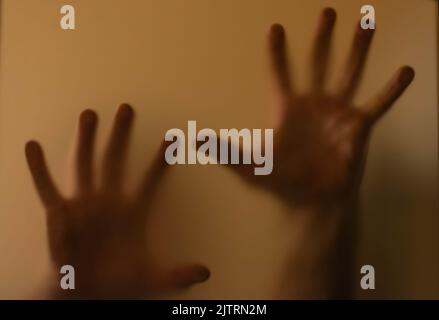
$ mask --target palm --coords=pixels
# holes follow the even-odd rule
[[[74,198],[66,199],[60,195],[47,170],[41,147],[35,141],[27,144],[26,153],[30,169],[38,192],[47,210],[47,220],[50,251],[55,270],[59,270],[64,265],[71,265],[75,268],[77,289],[69,296],[78,297],[138,297],[153,294],[160,290],[176,289],[207,280],[209,272],[204,266],[192,265],[166,270],[157,267],[148,255],[144,229],[152,198],[157,186],[167,167],[164,158],[164,144],[150,169],[134,194],[128,196],[123,193],[123,171],[133,115],[132,108],[124,104],[118,111],[112,132],[103,161],[103,174],[101,184],[97,183],[93,168],[93,154],[97,117],[93,111],[86,111],[80,116],[78,143],[76,158],[76,190]],[[66,293],[57,288],[54,294],[64,297]]]
[[[357,168],[357,150],[362,147],[364,142],[361,124],[362,116],[358,111],[341,103],[330,97],[322,97],[317,99],[310,97],[300,97],[287,108],[284,121],[276,132],[274,144],[275,164],[270,183],[281,193],[286,192],[285,196],[289,196],[290,200],[299,201],[310,201],[316,199],[329,199],[342,194],[352,178]]]
[[[149,267],[143,229],[144,221],[140,221],[140,213],[118,199],[103,197],[98,195],[87,198],[70,200],[61,206],[53,209],[48,213],[52,218],[48,222],[50,252],[57,269],[66,264],[73,265],[77,271],[78,287],[90,286],[91,279],[87,279],[87,275],[93,274],[93,287],[100,288],[102,294],[109,294],[116,281],[121,282],[117,289],[121,291],[124,286],[132,292],[126,292],[133,295],[145,293],[145,288],[137,287],[140,279],[146,279]],[[105,287],[111,284],[110,288]]]

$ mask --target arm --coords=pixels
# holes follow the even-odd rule
[[[353,99],[361,79],[374,31],[357,28],[347,62],[335,92],[328,92],[325,87],[332,36],[336,15],[334,9],[325,9],[320,18],[311,58],[311,82],[307,93],[299,93],[295,88],[289,68],[285,30],[278,24],[272,26],[269,35],[269,50],[278,102],[279,121],[274,130],[274,169],[270,176],[255,176],[247,165],[233,165],[229,167],[247,182],[275,194],[294,213],[298,226],[294,242],[299,244],[291,253],[291,262],[289,266],[291,281],[286,281],[290,298],[319,298],[350,297],[352,292],[354,256],[357,235],[356,226],[358,195],[366,158],[368,141],[375,124],[390,108],[413,80],[415,71],[410,67],[401,67],[379,94],[361,106],[353,106]]]
[[[295,299],[339,299],[352,298],[355,292],[357,268],[355,262],[357,246],[357,214],[356,209],[357,201],[353,199],[339,204],[292,209],[291,215],[294,219],[294,234],[291,239],[291,247],[287,257],[284,273],[282,277],[281,297]]]

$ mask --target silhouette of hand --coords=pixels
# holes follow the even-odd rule
[[[47,223],[50,254],[57,274],[63,265],[71,265],[75,268],[76,290],[61,290],[58,284],[54,284],[52,296],[62,298],[129,298],[146,296],[164,290],[171,290],[185,287],[209,279],[209,270],[201,265],[188,265],[169,270],[162,270],[153,265],[147,251],[145,239],[145,224],[154,192],[168,166],[164,160],[165,144],[160,150],[154,163],[134,195],[125,195],[122,191],[123,172],[131,128],[134,116],[133,109],[124,103],[118,110],[103,161],[102,182],[97,184],[93,164],[94,141],[97,124],[97,115],[91,110],[83,111],[79,119],[78,138],[75,163],[76,169],[76,191],[73,198],[67,199],[61,195],[51,178],[40,145],[36,142],[29,142],[26,146],[26,157],[37,190],[47,212]]]
[[[355,35],[351,51],[336,92],[332,94],[327,93],[325,88],[332,34],[337,14],[333,9],[328,8],[323,11],[319,24],[312,55],[312,80],[310,90],[305,94],[300,94],[295,90],[289,68],[285,31],[280,24],[273,25],[269,33],[269,50],[272,62],[276,90],[279,96],[280,114],[280,125],[275,128],[273,145],[274,165],[272,174],[268,176],[254,176],[250,165],[231,165],[230,167],[246,180],[272,191],[290,204],[308,205],[317,203],[322,204],[342,201],[355,192],[361,180],[368,138],[374,125],[390,108],[415,77],[413,69],[407,66],[400,69],[378,95],[360,107],[354,107],[352,101],[360,82],[374,30],[363,30],[359,25]]]

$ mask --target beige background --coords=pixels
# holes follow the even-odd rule
[[[216,128],[246,127],[253,128],[270,126],[271,100],[265,48],[266,32],[271,22],[281,22],[286,26],[298,83],[306,84],[307,58],[319,11],[329,4],[338,11],[333,69],[335,77],[346,55],[364,1],[348,0],[327,1],[261,0],[69,0],[3,0],[1,46],[0,167],[0,298],[28,298],[41,284],[48,267],[48,261],[43,210],[33,189],[23,156],[23,144],[30,139],[38,139],[45,147],[50,165],[58,183],[64,186],[66,165],[78,114],[83,108],[93,108],[99,111],[101,122],[99,139],[105,138],[116,106],[125,100],[136,107],[137,117],[130,163],[130,181],[137,177],[151,157],[167,129],[174,127],[184,128],[187,120],[197,120],[200,126]],[[377,298],[439,298],[439,239],[437,150],[436,1],[404,0],[366,1],[376,7],[377,31],[358,101],[363,101],[378,90],[400,65],[411,64],[417,71],[415,82],[374,132],[363,191],[361,264],[374,264],[377,274],[377,291],[362,296]],[[260,192],[248,189],[234,176],[222,167],[175,167],[162,186],[151,225],[151,241],[161,262],[169,264],[179,261],[194,260],[206,262],[213,271],[211,280],[178,297],[188,298],[272,298],[277,296],[277,285],[292,236],[294,221],[275,200]],[[77,31],[60,30],[60,7],[67,3],[75,5],[77,12]]]

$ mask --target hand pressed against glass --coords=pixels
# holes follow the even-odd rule
[[[36,142],[29,142],[26,146],[26,157],[36,188],[45,207],[47,215],[47,224],[50,252],[56,274],[62,265],[72,265],[75,269],[76,289],[71,292],[61,290],[58,283],[54,283],[51,295],[55,297],[128,298],[147,296],[165,290],[172,290],[186,287],[196,283],[205,281],[209,276],[209,270],[202,265],[192,264],[168,270],[159,269],[151,260],[147,252],[145,237],[145,224],[149,209],[155,190],[168,167],[164,159],[165,143],[161,147],[152,166],[148,171],[134,194],[128,196],[122,192],[125,162],[134,114],[133,109],[127,105],[122,105],[117,112],[111,135],[103,158],[101,183],[98,183],[93,167],[94,142],[98,119],[94,111],[89,110],[83,111],[79,119],[78,138],[75,161],[76,173],[76,191],[73,198],[67,199],[61,195],[51,178],[40,145]]]
[[[279,23],[272,26],[269,33],[269,48],[276,92],[279,98],[279,124],[274,128],[273,155],[273,173],[267,176],[255,176],[251,165],[230,165],[229,167],[246,181],[273,193],[291,208],[295,218],[294,249],[290,253],[282,286],[285,291],[283,298],[351,298],[355,287],[357,269],[355,265],[356,241],[356,216],[357,197],[365,163],[369,136],[375,124],[392,106],[414,79],[414,70],[407,66],[401,67],[377,95],[359,107],[353,106],[353,99],[361,80],[374,30],[363,30],[358,26],[348,58],[335,93],[328,93],[325,88],[331,44],[331,39],[337,14],[332,8],[326,8],[321,15],[311,56],[311,84],[307,93],[299,94],[295,88],[289,68],[285,30]]]
[[[329,8],[324,10],[320,19],[311,58],[311,81],[310,90],[305,94],[298,94],[294,87],[294,82],[290,73],[287,52],[286,38],[284,28],[278,24],[273,25],[269,33],[269,47],[276,90],[279,96],[280,123],[274,132],[274,169],[270,176],[254,176],[250,166],[242,165],[231,165],[230,167],[251,183],[259,185],[275,193],[289,204],[304,205],[342,201],[354,193],[360,182],[367,146],[367,140],[374,125],[390,108],[411,82],[414,77],[413,69],[406,66],[399,69],[381,92],[360,107],[354,107],[352,101],[361,80],[374,30],[364,30],[358,25],[350,53],[336,92],[330,95],[325,91],[325,87],[331,44],[331,38],[336,18],[336,12]]]

